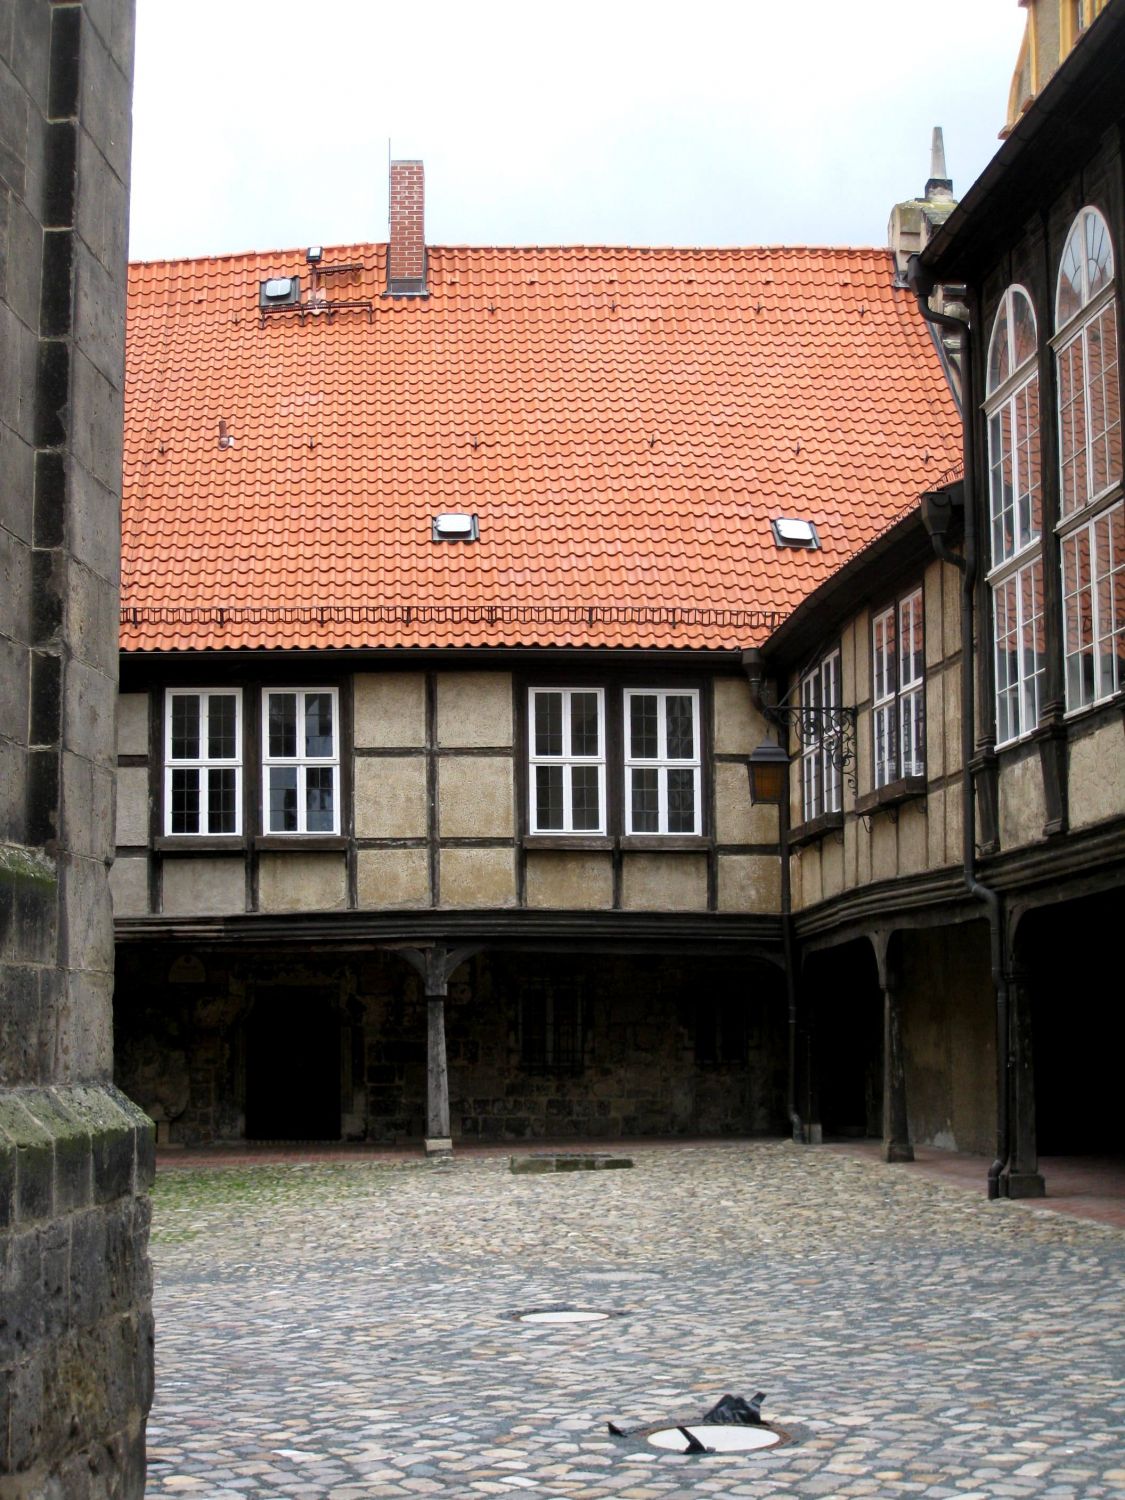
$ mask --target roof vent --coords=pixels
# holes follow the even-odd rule
[[[780,547],[807,549],[817,549],[821,546],[815,524],[805,519],[783,517],[771,519],[771,527],[776,545]]]
[[[260,309],[264,310],[276,307],[287,307],[298,306],[300,299],[300,278],[295,276],[270,278],[260,283],[259,302]]]
[[[445,542],[450,541],[474,541],[479,539],[478,516],[474,513],[461,513],[456,512],[438,514],[432,520],[432,540]]]

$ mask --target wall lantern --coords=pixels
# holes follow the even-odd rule
[[[753,751],[747,762],[751,800],[754,805],[782,806],[787,801],[789,758],[782,746],[766,739]]]

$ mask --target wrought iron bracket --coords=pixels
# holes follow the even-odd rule
[[[828,753],[832,764],[841,774],[855,796],[857,792],[856,754],[857,709],[853,706],[826,705],[822,706],[783,705],[767,706],[766,715],[779,726],[795,732],[802,750],[821,745]]]

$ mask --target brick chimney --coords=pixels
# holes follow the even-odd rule
[[[426,257],[424,223],[424,169],[421,160],[395,160],[390,165],[389,199],[390,239],[388,258],[388,292],[392,295],[426,295]]]

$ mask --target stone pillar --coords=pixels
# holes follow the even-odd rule
[[[1028,986],[1017,973],[1009,981],[1009,1042],[1011,1054],[1009,1115],[1010,1143],[1009,1162],[1004,1174],[1002,1192],[1011,1199],[1045,1196],[1045,1181],[1038,1168],[1036,1130],[1032,1027]]]
[[[112,1086],[113,931],[106,867],[112,858],[126,240],[133,26],[133,0],[22,0],[0,8],[0,576],[0,1301],[0,1498],[21,1500],[50,1495],[138,1500],[144,1492],[144,1424],[152,1393],[151,1289],[147,1247],[153,1148],[151,1122]]]

